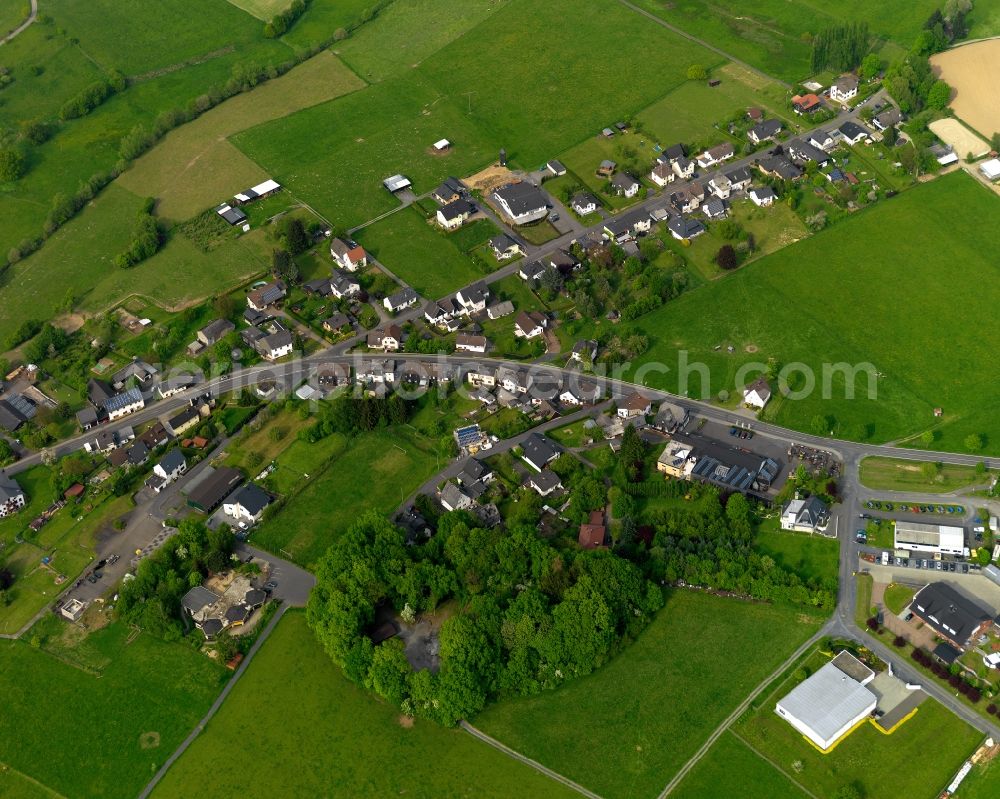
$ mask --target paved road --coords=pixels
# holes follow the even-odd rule
[[[4,44],[15,38],[32,24],[36,20],[38,9],[37,0],[30,0],[30,12],[28,17],[23,23],[0,39],[0,45]]]

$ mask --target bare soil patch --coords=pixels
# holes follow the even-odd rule
[[[996,88],[1000,83],[1000,40],[987,40],[962,46],[934,55],[931,59],[931,65],[937,75],[954,88],[954,95],[950,106],[956,115],[988,138],[1000,130],[1000,105],[997,101]]]
[[[929,128],[943,141],[952,147],[957,155],[964,160],[968,154],[978,157],[988,152],[989,146],[987,142],[972,132],[957,120],[948,118],[934,121],[929,124]]]
[[[513,180],[515,176],[513,172],[507,168],[495,164],[461,180],[471,189],[487,193]]]

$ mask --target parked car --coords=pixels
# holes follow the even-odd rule
[[[266,582],[262,587],[265,592],[269,594],[277,587],[277,583],[271,579],[270,581]]]

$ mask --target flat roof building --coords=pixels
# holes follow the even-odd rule
[[[775,711],[821,750],[827,750],[856,725],[872,713],[877,705],[877,696],[865,686],[875,677],[874,672],[849,653],[843,651],[796,687],[776,704]]]
[[[896,521],[894,537],[895,548],[939,554],[962,555],[965,547],[965,530],[961,527],[905,521]]]

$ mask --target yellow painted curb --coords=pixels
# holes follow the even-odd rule
[[[802,738],[817,751],[824,755],[828,754],[834,751],[837,747],[843,741],[868,721],[871,721],[870,717],[865,717],[860,720],[832,744],[826,749],[822,749],[813,741],[803,734]]]
[[[885,735],[891,735],[903,724],[914,716],[919,709],[919,707],[915,708],[905,716],[898,721],[897,723],[887,730],[880,726],[875,719],[869,719],[872,725],[881,733]]]

